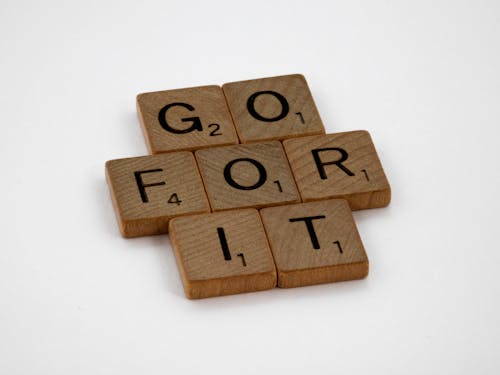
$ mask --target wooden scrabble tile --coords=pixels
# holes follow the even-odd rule
[[[132,237],[167,233],[169,220],[174,217],[183,215],[210,212],[210,208],[207,200],[202,181],[193,156],[191,152],[179,152],[158,155],[111,160],[106,163],[106,175],[121,232],[124,237]]]
[[[172,244],[185,289],[186,296],[193,299],[264,290],[274,288],[277,281],[276,270],[262,223],[257,210],[250,209],[192,216],[173,219],[169,225]]]
[[[305,78],[299,74],[290,75],[227,83],[222,86],[241,142],[246,143],[267,140],[280,140],[293,137],[326,133],[324,127]]]
[[[367,276],[369,265],[367,257],[348,204],[345,200],[338,199],[261,209],[260,212],[270,244],[278,272],[278,286],[284,288],[294,287],[331,282],[359,279]]]
[[[139,117],[149,150],[153,154],[172,151],[187,150],[193,150],[211,146],[237,144],[238,140],[226,102],[221,87],[217,86],[206,86],[138,94],[137,99],[137,108]]]
[[[381,207],[389,205],[391,197],[391,189],[369,133],[365,131],[354,131],[348,132],[291,139],[283,142],[284,147],[288,158],[303,202],[332,198],[342,198],[347,199],[352,210]]]
[[[195,154],[206,189],[210,204],[213,211],[218,211],[236,208],[244,208],[251,207],[258,208],[289,203],[300,202],[300,198],[284,152],[281,144],[277,140],[254,144],[230,146],[199,150]]]

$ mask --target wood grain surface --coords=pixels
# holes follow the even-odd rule
[[[183,150],[193,150],[206,147],[221,145],[238,144],[238,139],[221,87],[213,85],[207,86],[145,93],[137,95],[137,107],[139,118],[148,148],[152,154]]]
[[[133,237],[164,233],[168,232],[168,221],[173,217],[190,214],[209,212],[210,208],[193,154],[189,152],[180,152],[158,155],[111,160],[106,163],[106,175],[121,233],[125,237]]]
[[[193,299],[256,291],[275,288],[277,280],[275,266],[261,220],[257,210],[247,209],[176,218],[170,221],[170,235],[173,248],[187,297]]]
[[[376,151],[370,135],[367,131],[354,131],[348,132],[290,139],[283,142],[284,147],[288,158],[303,202],[334,198],[342,198],[347,199],[352,210],[366,209],[386,206],[390,203],[391,195],[391,189]]]
[[[347,201],[339,199],[314,202],[261,209],[260,212],[275,261],[278,273],[278,286],[284,288],[294,287],[363,278],[368,274],[368,259],[355,224]]]
[[[305,78],[299,74],[289,75],[227,83],[223,85],[223,90],[227,100],[241,143],[246,143],[267,140],[280,140],[293,137],[325,133],[324,127]]]
[[[230,209],[251,207],[258,208],[289,203],[300,202],[300,198],[281,143],[276,141],[251,144],[221,147],[200,150],[195,153],[213,212]]]

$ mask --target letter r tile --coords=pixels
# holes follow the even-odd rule
[[[352,210],[372,208],[387,206],[391,198],[391,189],[369,133],[365,131],[354,131],[350,132],[339,133],[290,139],[283,142],[284,147],[303,202],[335,198],[342,198],[348,201]]]
[[[221,87],[213,85],[207,86],[145,93],[137,95],[137,108],[139,117],[149,150],[153,154],[172,151],[191,150],[214,146],[234,144],[238,143],[237,135]]]
[[[278,273],[278,286],[284,288],[303,286],[330,282],[343,281],[364,278],[368,273],[368,259],[355,224],[347,201],[339,199],[275,207],[262,209],[260,212],[275,261]]]

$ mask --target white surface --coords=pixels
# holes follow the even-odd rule
[[[0,16],[1,209],[0,276],[0,374],[251,374],[272,372],[294,374],[498,374],[500,370],[500,247],[498,243],[500,203],[500,3],[496,1],[386,1],[302,2],[144,2],[36,2],[2,1]],[[393,202],[388,208],[358,212],[354,215],[372,265],[367,280],[287,290],[272,291],[196,301],[186,300],[167,236],[129,240],[120,238],[104,178],[105,160],[147,154],[135,111],[135,95],[140,92],[225,82],[299,72],[306,76],[328,132],[365,129],[371,132],[393,189]]]

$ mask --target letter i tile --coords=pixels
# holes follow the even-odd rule
[[[272,256],[263,226],[258,211],[254,209],[246,209],[176,218],[170,221],[169,228],[172,245],[187,297],[193,299],[264,290],[274,288],[277,282],[276,271]]]

